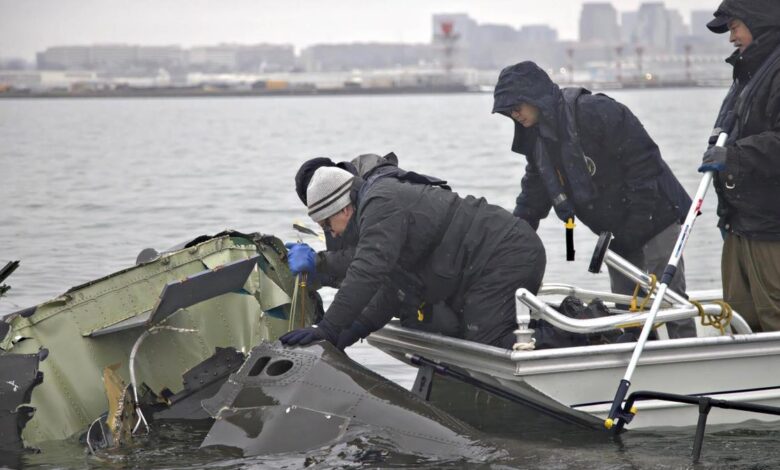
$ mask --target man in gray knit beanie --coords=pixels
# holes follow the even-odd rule
[[[416,182],[426,179],[407,171],[408,179],[399,178],[397,172],[373,175],[363,180],[339,168],[319,167],[311,178],[306,193],[309,215],[334,236],[340,236],[352,219],[357,228],[358,238],[354,253],[339,289],[321,321],[316,325],[292,331],[279,338],[282,343],[292,346],[325,340],[337,346],[345,346],[381,328],[399,312],[398,273],[415,279],[420,286],[419,295],[426,306],[442,302],[456,314],[459,321],[457,337],[476,342],[511,349],[515,341],[515,292],[520,286],[537,293],[544,273],[545,253],[540,239],[529,225],[498,206],[490,205],[483,198],[463,197],[439,186]]]
[[[307,189],[307,203],[309,216],[326,230],[330,232],[330,218],[336,218],[341,214],[341,218],[345,218],[344,227],[349,220],[350,214],[346,215],[344,209],[350,206],[350,192],[354,178],[352,174],[338,167],[323,167],[316,170]]]

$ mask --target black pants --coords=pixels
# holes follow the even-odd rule
[[[511,349],[517,339],[513,332],[517,329],[515,299],[516,289],[523,287],[535,294],[541,285],[546,264],[545,250],[539,237],[522,221],[518,223],[498,245],[480,275],[466,289],[463,306],[459,313],[461,321],[462,337],[471,341]]]

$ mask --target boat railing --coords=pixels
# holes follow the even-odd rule
[[[516,332],[519,342],[528,342],[534,330],[529,329],[529,324],[532,319],[542,319],[563,330],[575,333],[585,334],[631,327],[641,327],[649,315],[650,311],[617,314],[598,318],[584,319],[571,318],[559,312],[540,298],[526,289],[522,288],[516,292],[516,301],[518,330]],[[659,310],[656,319],[657,323],[662,323],[696,317],[700,314],[699,307],[694,305],[688,306],[673,306]],[[734,313],[730,324],[737,334],[744,334],[753,332],[741,316]],[[715,316],[720,314],[723,308],[721,304],[713,303],[700,303],[702,313]]]
[[[572,318],[559,312],[540,297],[552,295],[574,296],[586,302],[596,299],[617,305],[628,304],[635,299],[631,296],[602,291],[580,288],[572,285],[555,283],[543,285],[536,296],[523,287],[516,292],[516,307],[518,328],[515,332],[519,345],[530,344],[533,330],[528,327],[531,319],[542,319],[563,330],[574,333],[586,334],[632,327],[641,327],[649,315],[649,311],[632,312],[616,309],[614,315],[597,318],[585,319]],[[661,323],[692,318],[702,315],[718,316],[723,313],[724,305],[716,301],[718,297],[711,292],[693,304],[686,296],[667,288],[664,296],[664,300],[656,318],[657,323]],[[654,299],[655,280],[630,262],[607,248],[607,243],[601,247],[597,246],[589,270],[597,274],[604,263],[638,284]],[[751,328],[739,313],[732,310],[730,324],[734,331],[739,334],[753,333]]]

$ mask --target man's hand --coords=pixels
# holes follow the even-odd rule
[[[316,253],[310,246],[304,243],[286,243],[285,246],[288,250],[288,265],[291,272],[295,275],[302,273],[316,273]]]
[[[704,153],[701,166],[697,170],[703,173],[711,171],[721,172],[725,169],[728,150],[725,147],[713,146]]]
[[[334,345],[339,344],[339,333],[338,328],[327,320],[324,319],[316,325],[294,330],[282,335],[279,339],[284,345],[291,346],[299,345],[304,346],[319,340],[325,340]]]

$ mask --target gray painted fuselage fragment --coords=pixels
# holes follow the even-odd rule
[[[201,447],[217,445],[240,448],[246,456],[305,451],[336,443],[354,426],[361,426],[376,430],[404,452],[423,455],[435,455],[440,458],[472,458],[488,450],[474,438],[480,433],[399,386],[359,365],[327,343],[317,343],[305,348],[286,348],[277,343],[264,343],[252,349],[243,366],[225,382],[217,395],[203,402],[203,407],[216,420]]]

